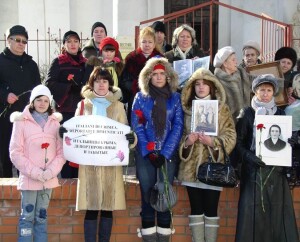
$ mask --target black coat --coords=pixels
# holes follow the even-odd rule
[[[83,86],[86,82],[88,78],[85,74],[85,66],[86,58],[83,57],[81,53],[76,56],[72,56],[66,53],[64,53],[55,58],[52,63],[49,70],[46,82],[46,84],[49,88],[57,105],[57,110],[62,113],[75,113],[76,108],[78,103],[82,98],[80,93]],[[73,80],[68,80],[69,75],[74,75]]]
[[[25,53],[21,56],[16,56],[7,48],[0,54],[0,114],[7,105],[7,98],[9,93],[13,93],[18,96],[24,92],[32,90],[36,85],[41,84],[41,81],[38,67],[36,63],[32,59],[32,57]],[[29,102],[30,92],[29,92],[21,96],[20,96],[18,101],[11,105],[6,114],[9,118],[10,113],[17,111],[22,111]]]
[[[236,126],[237,134],[237,139],[236,148],[242,163],[242,171],[240,196],[238,208],[238,215],[236,235],[236,242],[295,242],[299,240],[292,199],[283,166],[279,167],[267,166],[263,168],[258,168],[252,164],[255,153],[250,151],[253,135],[253,126],[255,115],[254,110],[250,107],[243,109]],[[285,115],[284,111],[278,109],[275,115]],[[261,177],[263,182],[267,181],[261,193]],[[264,211],[262,205],[264,203]]]
[[[187,59],[191,59],[195,57],[204,57],[204,53],[203,53],[202,49],[198,48],[200,47],[196,45],[197,46],[193,46],[191,50],[187,53],[186,58]],[[182,58],[176,49],[176,48],[173,49],[165,53],[165,55],[169,62],[172,63],[175,61],[182,60]]]

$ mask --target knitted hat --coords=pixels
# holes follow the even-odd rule
[[[252,91],[255,93],[257,87],[262,84],[264,83],[268,83],[272,85],[273,85],[274,89],[274,96],[278,91],[279,87],[278,86],[278,81],[276,77],[275,79],[275,76],[271,74],[262,74],[264,75],[260,75],[255,78],[252,83]]]
[[[53,98],[50,91],[47,86],[40,84],[42,85],[39,85],[34,88],[33,89],[30,96],[30,103],[32,103],[35,99],[36,97],[41,96],[47,96],[49,99],[51,104]]]
[[[63,39],[63,44],[72,36],[78,39],[80,43],[80,39],[79,36],[76,32],[69,30],[71,31],[68,31],[64,34]]]
[[[12,27],[6,31],[6,35],[7,39],[11,36],[17,35],[21,35],[25,37],[28,41],[28,35],[27,31],[24,26],[18,25],[16,25]]]
[[[107,35],[107,31],[105,25],[103,23],[99,22],[95,22],[92,27],[91,31],[91,35],[93,38],[93,33],[95,29],[95,28],[100,27],[102,27],[104,30],[106,35]]]
[[[243,51],[247,48],[252,48],[256,50],[257,52],[258,50],[258,55],[260,55],[260,46],[256,41],[250,40],[246,42],[243,46],[242,52]]]
[[[102,52],[102,50],[106,45],[110,45],[114,46],[115,50],[115,53],[118,53],[119,51],[119,45],[117,41],[113,38],[109,37],[104,37],[106,38],[102,39],[101,43],[99,44],[99,48]]]
[[[226,46],[222,48],[220,49],[219,49],[214,58],[213,64],[215,66],[213,67],[220,68],[227,59],[231,54],[235,53],[235,50],[230,46]]]
[[[275,61],[282,60],[280,59],[286,58],[291,60],[293,64],[292,69],[296,64],[297,58],[297,54],[295,50],[293,48],[289,47],[282,47],[276,51],[275,56]]]
[[[165,34],[166,36],[165,26],[163,22],[161,21],[158,21],[154,22],[151,26],[155,31],[156,32],[161,32]]]

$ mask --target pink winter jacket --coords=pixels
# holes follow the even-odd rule
[[[20,172],[18,186],[18,190],[41,190],[44,188],[53,188],[59,186],[59,184],[57,176],[61,170],[65,162],[63,155],[63,150],[62,141],[58,134],[58,130],[60,125],[59,122],[62,118],[61,113],[55,113],[48,117],[48,120],[43,129],[41,127],[33,118],[29,110],[29,106],[26,106],[23,112],[16,112],[12,113],[10,118],[13,123],[13,130],[9,149],[10,151],[10,157],[12,162]],[[41,177],[45,168],[50,170],[53,177],[44,183],[38,180],[38,177]],[[43,143],[49,143],[46,155],[46,150],[41,148]],[[45,165],[45,154],[48,160]]]

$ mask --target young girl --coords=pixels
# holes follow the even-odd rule
[[[118,42],[114,39],[110,37],[105,37],[101,42],[99,46],[99,50],[101,51],[102,55],[98,58],[95,56],[90,57],[87,62],[86,69],[86,73],[91,73],[93,70],[95,66],[103,66],[108,70],[109,70],[112,76],[114,82],[114,86],[118,87],[119,79],[124,66],[122,59],[118,56],[121,56],[119,50],[119,46]]]
[[[84,234],[86,242],[95,242],[96,238],[98,221],[97,220],[99,211],[101,211],[101,217],[99,222],[98,239],[102,242],[109,242],[110,240],[113,218],[113,210],[122,210],[126,209],[125,194],[123,179],[122,166],[99,166],[79,165],[79,172],[77,192],[76,210],[86,210],[84,221]],[[102,67],[95,67],[91,75],[87,84],[83,88],[81,93],[84,98],[84,104],[83,115],[95,115],[106,116],[123,124],[127,124],[127,120],[125,110],[123,105],[119,100],[121,97],[121,90],[114,86],[113,80],[109,71]],[[126,135],[127,141],[134,146],[135,137],[131,133]],[[75,115],[79,115],[81,107],[81,103],[79,103]]]
[[[49,89],[43,85],[38,85],[32,91],[30,98],[30,104],[26,106],[23,112],[15,112],[10,116],[13,123],[13,128],[10,146],[10,156],[13,163],[20,172],[18,186],[18,190],[21,190],[21,214],[19,220],[19,242],[32,242],[47,241],[47,210],[51,196],[52,188],[59,186],[57,175],[61,170],[65,162],[63,155],[62,142],[58,135],[59,123],[62,118],[61,113],[53,113],[50,104],[52,100],[52,96]]]

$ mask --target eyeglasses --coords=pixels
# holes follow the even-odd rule
[[[14,38],[10,37],[10,39],[15,41],[15,42],[24,44],[25,46],[28,42],[29,41],[19,38]]]

